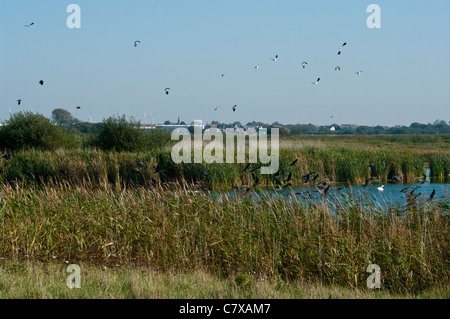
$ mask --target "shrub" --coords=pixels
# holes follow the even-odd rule
[[[126,151],[130,152],[139,151],[143,151],[162,147],[166,145],[170,139],[170,134],[160,131],[149,133],[140,128],[140,123],[132,119],[127,121],[124,114],[122,117],[116,116],[107,118],[101,123],[98,135],[93,139],[93,144],[103,150]]]
[[[54,150],[63,146],[70,140],[68,135],[58,126],[51,123],[49,119],[40,114],[35,114],[31,112],[20,112],[11,116],[0,129],[0,148],[12,150],[28,149],[32,148],[42,150]]]

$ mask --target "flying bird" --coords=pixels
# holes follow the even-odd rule
[[[345,43],[347,42],[343,43],[343,45],[339,48],[338,55],[340,55],[344,46],[346,46],[347,43]]]
[[[430,202],[434,197],[436,192],[434,188],[428,199]]]
[[[30,27],[34,25],[34,22],[32,22],[32,23],[28,25],[23,25],[26,27]]]
[[[316,187],[316,190],[323,195],[326,195],[330,188],[330,185],[329,185],[324,188],[320,187]]]
[[[167,96],[169,93],[170,88],[165,88],[165,92]]]
[[[270,59],[275,62],[277,61],[278,57],[278,55],[276,55],[275,58]]]
[[[363,71],[358,71],[360,72],[355,72],[356,75],[360,75]]]
[[[44,82],[43,80],[40,80],[39,83],[41,86],[45,83]]]
[[[315,82],[311,82],[312,84],[317,85],[318,85],[318,84],[320,80],[320,78],[318,78]]]
[[[341,70],[340,66],[336,66],[335,69],[335,71],[340,71]]]
[[[82,108],[79,106],[76,107],[77,111],[78,110]]]
[[[213,110],[219,110],[220,108],[221,107],[217,107]]]
[[[306,62],[302,62],[302,68],[305,69],[305,68],[308,63]]]
[[[237,107],[237,105],[234,105],[233,108],[233,112],[235,112]]]
[[[259,65],[257,65],[253,68],[258,69],[259,69]]]
[[[135,40],[137,41],[134,41],[134,47],[137,47],[138,43],[140,44],[141,42],[139,40]]]
[[[337,115],[334,115],[330,116],[330,118],[334,118],[339,116]]]
[[[19,106],[20,104],[21,106],[21,101],[23,100],[19,99],[17,101]]]

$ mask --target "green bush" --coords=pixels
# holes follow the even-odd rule
[[[58,126],[51,123],[49,119],[40,114],[35,114],[31,112],[20,112],[11,116],[0,129],[0,148],[11,150],[29,149],[50,150],[50,151],[70,144],[71,138]]]
[[[100,126],[99,133],[92,141],[93,145],[103,150],[124,151],[132,152],[137,151],[146,151],[157,148],[161,148],[169,142],[170,138],[170,134],[162,131],[156,131],[149,133],[140,128],[140,123],[131,119],[128,122],[124,114],[123,116],[115,116],[104,119]]]

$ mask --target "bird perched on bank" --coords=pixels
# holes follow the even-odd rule
[[[202,171],[202,175],[205,176],[209,176],[209,172],[207,170],[203,170],[205,171]]]
[[[154,167],[154,171],[156,174],[164,172],[163,171],[159,166],[159,164]]]
[[[425,174],[423,174],[422,177],[421,181],[420,181],[422,184],[427,183],[427,175]]]
[[[259,185],[260,182],[258,176],[255,174],[253,174],[254,182],[253,187],[257,187],[255,186]]]

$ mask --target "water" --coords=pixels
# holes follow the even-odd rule
[[[434,201],[444,198],[448,199],[450,196],[450,184],[431,182],[427,183],[407,184],[398,183],[392,184],[372,184],[366,187],[355,185],[350,186],[346,185],[333,185],[331,189],[327,192],[326,198],[331,199],[341,199],[353,194],[357,199],[366,199],[371,202],[387,207],[392,205],[399,206],[406,205],[408,196],[405,191],[404,193],[400,192],[407,187],[409,192],[415,187],[414,195],[418,195],[417,200],[426,201],[435,189]],[[324,196],[317,192],[315,186],[311,187],[306,187],[288,188],[281,190],[275,190],[272,188],[263,188],[253,189],[247,194],[256,200],[259,198],[276,198],[280,196],[288,198],[294,195],[303,201],[319,202],[323,200]],[[227,196],[232,198],[246,192],[243,190],[223,192],[213,194],[213,197]],[[314,197],[310,198],[305,195],[308,191]],[[383,192],[377,189],[383,185],[385,186]],[[336,190],[341,187],[346,187],[341,190]],[[294,193],[302,193],[306,196],[299,194]]]

